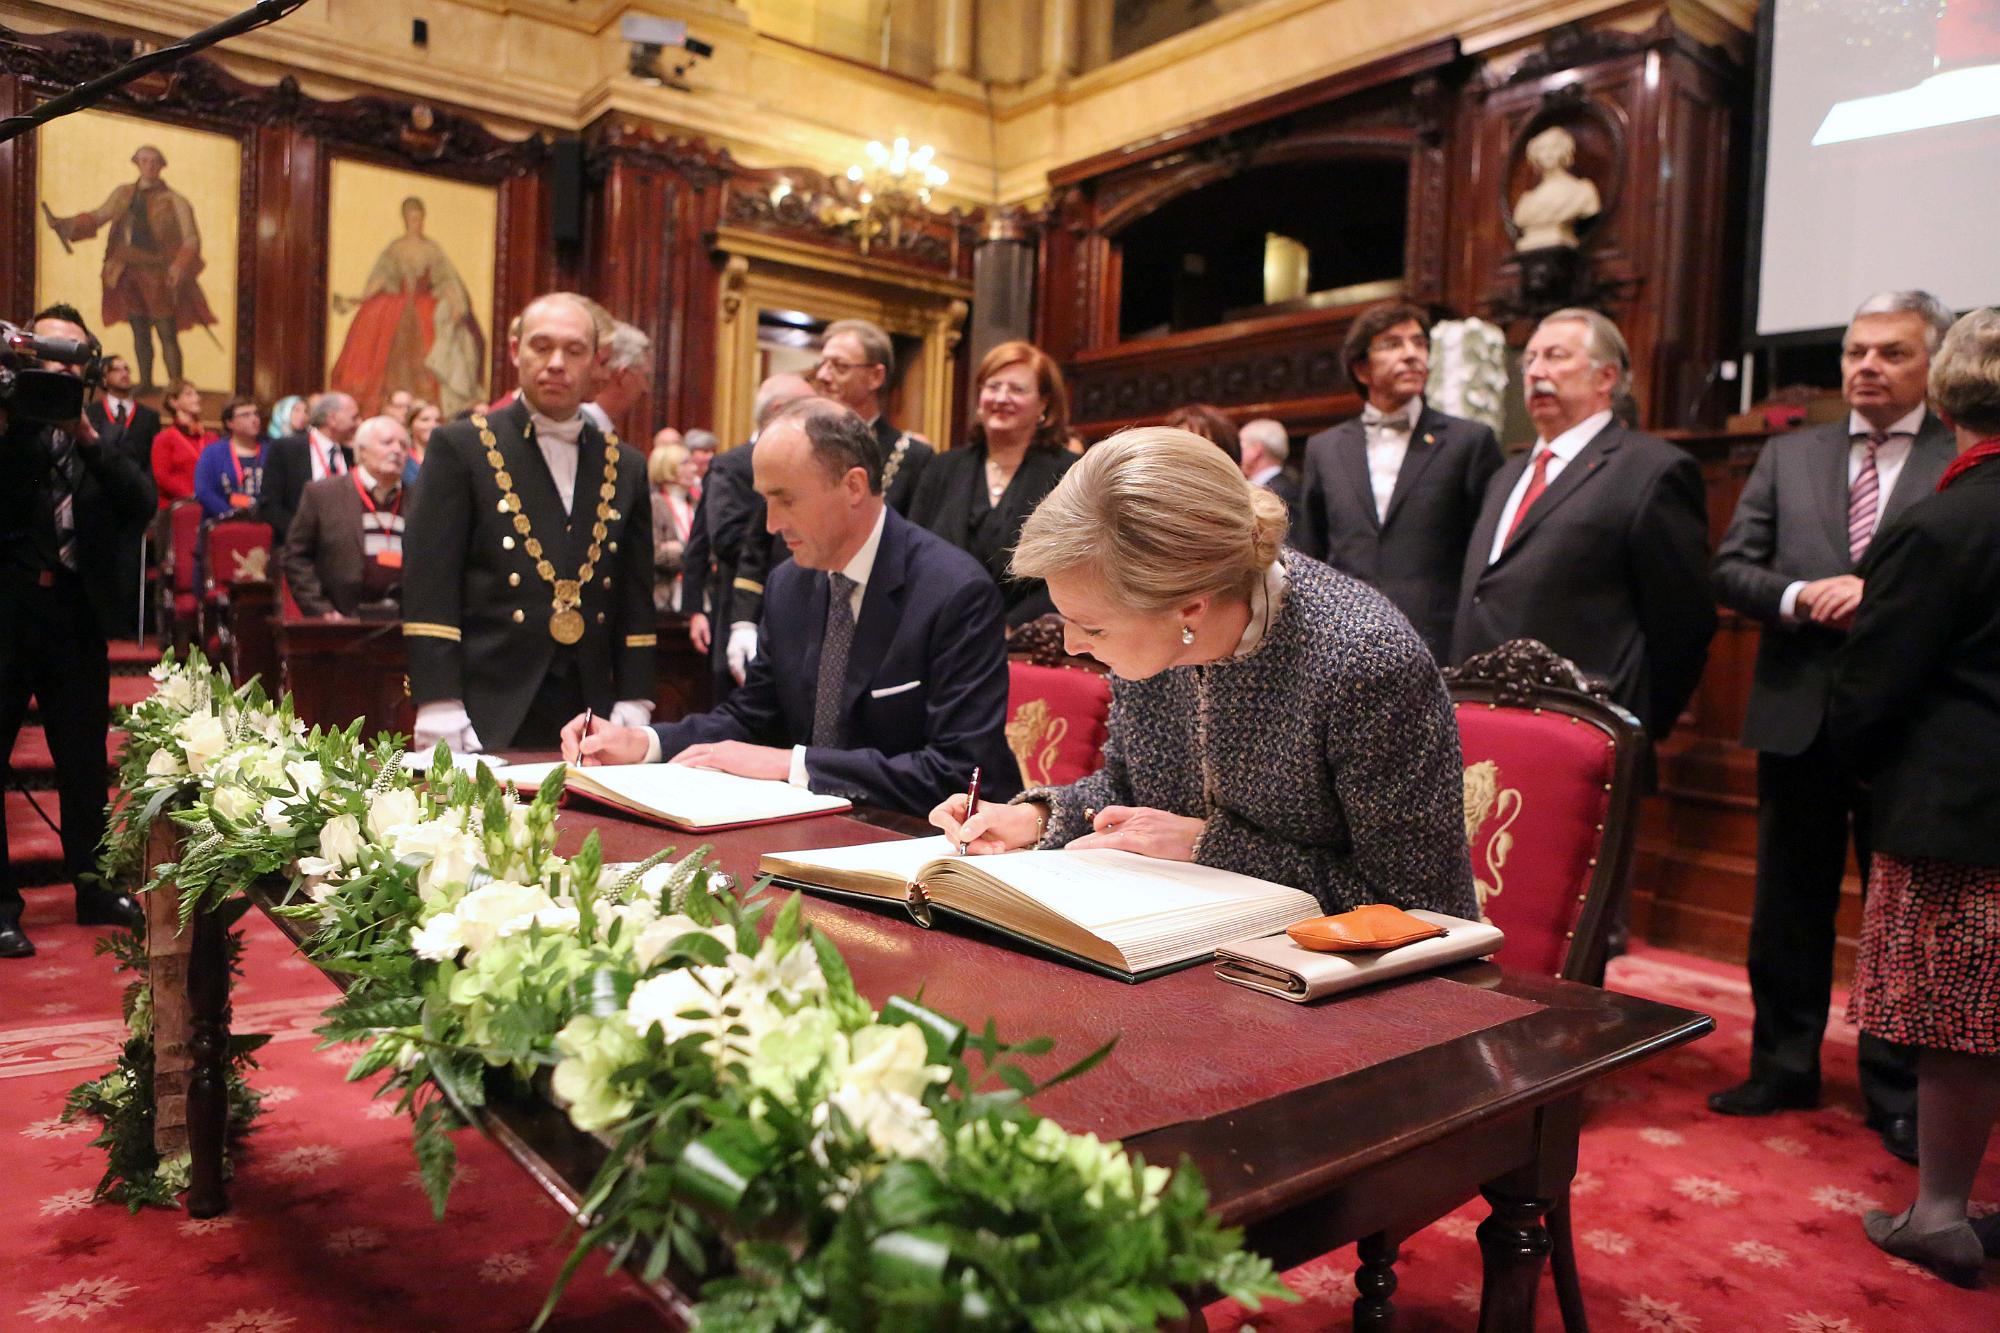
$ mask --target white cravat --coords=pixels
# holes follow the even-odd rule
[[[565,514],[572,510],[579,455],[578,446],[585,419],[580,412],[565,421],[559,422],[531,410],[530,417],[534,438],[558,491]]]

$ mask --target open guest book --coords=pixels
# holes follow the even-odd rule
[[[1018,852],[961,858],[948,838],[940,836],[765,855],[758,872],[809,890],[900,903],[920,925],[930,927],[935,913],[958,916],[1109,975],[1136,982],[1211,958],[1219,942],[1274,930],[1321,913],[1316,899],[1300,890],[1225,870],[1105,849]]]
[[[693,832],[718,831],[850,810],[847,799],[818,795],[785,782],[754,779],[681,765],[662,763],[568,767],[564,786],[565,795],[581,795],[635,816]],[[559,764],[546,762],[502,766],[494,771],[495,778],[524,790],[535,790]]]
[[[1423,910],[1410,910],[1407,915],[1444,929],[1444,934],[1379,952],[1320,952],[1302,947],[1282,933],[1224,943],[1216,949],[1216,975],[1222,979],[1303,1004],[1327,995],[1494,954],[1505,940],[1496,926]]]

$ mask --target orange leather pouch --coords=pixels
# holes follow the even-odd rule
[[[1444,927],[1427,922],[1389,904],[1367,904],[1344,913],[1308,919],[1291,925],[1286,932],[1293,942],[1306,949],[1323,952],[1350,952],[1383,951],[1446,934]]]

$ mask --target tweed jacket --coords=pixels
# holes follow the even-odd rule
[[[1305,889],[1331,913],[1375,901],[1478,918],[1464,828],[1462,758],[1456,721],[1438,669],[1421,638],[1383,594],[1294,551],[1282,555],[1289,581],[1281,605],[1262,641],[1249,654],[1198,667],[1175,668],[1136,682],[1114,677],[1103,767],[1069,786],[1032,789],[1017,799],[1047,801],[1051,812],[1043,847],[1060,847],[1090,831],[1090,812],[1112,805],[1150,807],[1206,820],[1195,850],[1195,861]]]

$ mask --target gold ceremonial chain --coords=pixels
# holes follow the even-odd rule
[[[552,638],[564,646],[576,644],[585,633],[585,622],[579,610],[583,586],[592,579],[608,529],[616,487],[619,441],[615,433],[606,431],[605,469],[589,547],[575,580],[557,579],[555,568],[534,535],[496,441],[484,416],[475,412],[471,417],[502,495],[496,507],[501,514],[512,513],[512,523],[538,573],[552,589],[552,613],[547,627]],[[534,442],[533,421],[528,422],[526,440]]]

